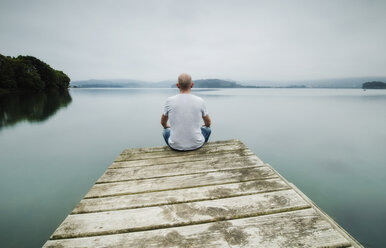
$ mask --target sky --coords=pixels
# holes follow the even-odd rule
[[[238,80],[270,80],[277,81],[351,77],[386,76],[386,1],[329,0],[319,1],[259,1],[255,0],[213,1],[155,0],[127,1],[75,0],[58,1],[52,0],[0,0],[0,53],[7,56],[30,55],[41,59],[56,69],[64,71],[73,81],[92,79],[134,79],[148,81],[174,80],[182,72],[190,73],[193,78],[216,78]]]

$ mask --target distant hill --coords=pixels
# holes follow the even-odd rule
[[[374,81],[370,82],[367,82],[362,85],[362,88],[365,89],[386,89],[386,83],[378,81]]]
[[[91,80],[77,81],[71,82],[71,85],[74,86],[81,88],[128,88],[132,88],[132,87],[136,88],[140,87],[140,83],[138,81],[134,81],[126,80],[127,81],[119,80],[103,80],[89,79]]]
[[[259,80],[239,81],[237,82],[229,80],[215,79],[203,79],[193,80],[195,84],[194,88],[362,88],[363,82],[380,81],[386,81],[386,77],[358,77],[356,78],[339,78],[311,80],[287,81],[269,81]],[[103,88],[107,87],[112,88],[166,88],[175,87],[176,80],[168,80],[157,82],[151,82],[128,79],[113,79],[103,80],[89,79],[91,80],[77,81],[72,81],[70,84],[77,87],[84,88]]]
[[[71,82],[71,85],[80,88],[165,88],[176,87],[174,82],[172,80],[168,80],[159,82],[150,82],[135,80],[125,79],[103,80],[89,79],[91,80],[77,81]],[[255,86],[244,86],[235,82],[218,79],[202,79],[198,80],[194,80],[195,88],[255,88]]]
[[[302,80],[275,81],[263,80],[257,80],[239,81],[244,85],[266,86],[275,88],[280,87],[288,88],[292,86],[300,87],[313,88],[361,88],[364,82],[377,81],[386,81],[386,77],[349,77],[347,78],[336,78],[324,79]]]
[[[149,82],[137,80],[125,79],[117,79],[105,80],[89,79],[91,80],[75,81],[71,82],[71,86],[75,86],[79,88],[170,88],[170,86],[172,82],[171,81],[155,82]]]
[[[199,80],[194,80],[194,87],[197,88],[256,88],[256,86],[246,86],[239,84],[235,82],[218,79],[203,79]]]

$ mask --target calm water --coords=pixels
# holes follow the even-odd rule
[[[222,89],[218,90],[197,90],[193,93],[205,98],[213,123],[211,140],[218,140],[238,138],[242,141],[262,159],[271,165],[290,181],[296,185],[366,247],[384,247],[384,232],[386,225],[386,91],[352,89],[348,90],[320,89]],[[71,89],[70,95],[46,95],[15,97],[0,100],[0,247],[40,247],[123,149],[133,147],[164,146],[159,121],[165,97],[178,93],[175,89]]]

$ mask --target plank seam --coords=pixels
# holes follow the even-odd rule
[[[204,154],[190,154],[182,152],[176,152],[176,154],[178,154],[179,153],[180,155],[171,154],[171,156],[163,156],[157,157],[159,156],[148,158],[143,158],[133,159],[127,158],[129,159],[125,159],[117,160],[119,159],[114,160],[114,162],[133,161],[142,160],[157,159],[162,158],[181,157],[192,157],[196,156],[198,157],[202,155]],[[203,155],[212,154],[227,154],[243,150],[248,152],[253,153],[250,149],[246,148],[238,148],[240,149],[235,149],[217,152],[213,152],[203,153],[205,154]],[[138,154],[140,154],[139,152]]]
[[[70,215],[74,215],[90,213],[106,212],[122,210],[133,209],[145,208],[158,206],[171,205],[187,203],[190,203],[203,201],[216,200],[221,199],[232,198],[242,196],[256,195],[274,192],[277,192],[284,191],[292,189],[291,187],[287,186],[288,187],[274,190],[267,190],[258,192],[248,193],[242,193],[228,196],[204,198],[192,200],[179,201],[173,202],[169,202],[157,204],[152,204],[134,207],[117,208],[113,209],[97,210],[93,211],[81,212],[71,212]],[[91,198],[86,198],[89,199]]]
[[[350,242],[350,245],[346,246],[347,247],[353,246],[358,247],[363,247],[358,241],[347,232],[337,223],[328,215],[322,210],[308,197],[299,189],[292,183],[288,181],[274,169],[273,168],[272,166],[267,163],[267,166],[271,168],[279,177],[280,178],[289,186],[304,200],[309,204],[310,204],[313,209],[325,220],[330,224],[332,228],[340,234],[349,242]]]
[[[190,199],[173,202],[154,204],[143,206],[127,207],[123,206],[119,208],[113,209],[96,210],[92,211],[75,213],[71,212],[70,215],[75,216],[79,214],[88,214],[105,212],[120,213],[114,211],[145,208],[161,206],[171,206],[180,204],[223,199],[250,195],[252,200],[256,194],[257,195],[273,192],[278,192],[288,190],[294,190],[299,197],[304,200],[304,204],[295,206],[289,206],[279,209],[269,209],[236,215],[226,215],[193,221],[189,220],[181,220],[177,223],[161,222],[157,225],[149,226],[140,226],[134,227],[123,225],[119,230],[113,230],[97,231],[101,229],[87,231],[88,233],[66,233],[55,235],[51,235],[50,240],[55,241],[67,240],[71,238],[93,237],[117,234],[131,233],[195,225],[254,217],[271,215],[281,213],[288,213],[310,209],[316,212],[316,215],[331,225],[331,229],[338,234],[341,234],[345,240],[330,246],[331,248],[346,247],[363,247],[355,239],[342,228],[330,217],[326,214],[309,198],[294,185],[289,182],[268,164],[263,163],[250,149],[239,140],[234,139],[223,141],[206,143],[202,148],[189,152],[170,152],[170,149],[166,146],[151,148],[137,148],[125,149],[107,170],[111,172],[119,172],[115,170],[146,168],[150,168],[147,166],[154,166],[168,164],[177,164],[186,163],[185,166],[189,166],[189,162],[193,162],[208,161],[212,157],[217,155],[220,160],[222,155],[228,155],[229,159],[249,157],[256,157],[257,161],[253,165],[247,162],[246,167],[242,167],[223,169],[222,168],[182,174],[177,174],[110,181],[103,181],[94,183],[102,186],[102,193],[105,184],[107,188],[112,184],[122,182],[121,186],[124,187],[133,183],[126,184],[123,182],[135,182],[141,180],[164,178],[202,174],[208,174],[220,172],[244,169],[268,167],[267,168],[274,173],[260,173],[252,179],[240,179],[236,176],[229,181],[228,177],[223,177],[229,182],[223,182],[211,183],[211,181],[204,185],[183,186],[179,185],[169,185],[170,188],[157,190],[150,189],[138,192],[122,193],[114,193],[113,189],[110,195],[84,197],[83,200],[94,199],[102,199],[106,197],[116,197],[128,195],[133,195],[133,199],[139,194],[153,193],[177,190],[198,188],[210,186],[216,186],[255,181],[262,181],[272,179],[281,179],[283,184],[281,189],[273,189],[251,193],[244,193],[242,192],[227,196],[212,196],[208,195],[206,199],[202,195],[200,199]],[[119,162],[123,164],[127,162],[133,166],[120,166]],[[159,159],[165,162],[157,163],[153,163]],[[167,162],[171,160],[177,161],[181,159],[181,162]],[[111,178],[114,180],[115,173],[112,173]],[[144,165],[135,165],[137,161]],[[114,165],[119,167],[109,168]],[[92,188],[88,193],[93,193]],[[203,181],[197,181],[198,184]],[[195,175],[193,178],[198,179]]]
[[[276,176],[267,177],[258,179],[242,180],[235,181],[229,182],[216,183],[212,184],[199,185],[182,187],[175,188],[171,188],[159,190],[137,191],[139,192],[130,193],[112,194],[111,195],[95,196],[89,197],[85,196],[84,199],[102,198],[107,197],[115,196],[130,195],[140,194],[144,193],[159,192],[165,191],[182,189],[197,188],[209,186],[223,185],[236,183],[241,182],[260,181],[266,180],[269,179],[273,179],[278,178],[277,174]]]
[[[172,150],[167,146],[158,146],[160,147],[144,148],[128,148],[124,150],[121,154],[127,153],[131,153],[129,152],[132,151],[135,153],[147,153],[160,152]],[[240,145],[240,144],[244,145],[241,141],[237,141],[229,140],[230,141],[218,142],[220,143],[213,142],[209,142],[197,149],[197,150],[204,147],[217,147],[229,145]],[[154,148],[159,150],[152,151],[146,150],[145,149],[154,149]],[[144,150],[140,150],[140,149],[144,149]]]
[[[310,204],[315,211],[325,220],[329,223],[331,224],[332,228],[342,235],[343,237],[349,241],[351,246],[362,247],[363,247],[360,243],[347,232],[334,220],[322,210],[309,198],[302,192],[293,184],[289,183],[294,191],[298,193],[306,202]]]
[[[253,165],[244,167],[240,167],[224,169],[212,170],[195,172],[183,174],[175,174],[163,176],[150,177],[138,178],[128,179],[112,181],[103,181],[99,182],[99,178],[98,181],[94,184],[104,184],[111,183],[124,182],[142,180],[151,179],[155,179],[171,177],[183,176],[192,175],[203,174],[217,172],[221,172],[234,170],[245,169],[249,169],[259,167],[265,167],[265,165],[258,165],[257,164]]]
[[[202,224],[216,222],[218,221],[231,220],[247,218],[261,216],[274,214],[291,212],[300,210],[312,208],[310,204],[309,206],[304,206],[290,207],[286,208],[260,212],[260,213],[249,214],[245,214],[238,216],[226,217],[228,216],[217,217],[210,220],[195,221],[189,222],[184,222],[172,224],[165,224],[150,226],[143,227],[127,228],[119,230],[111,231],[105,231],[97,232],[93,234],[81,234],[76,236],[72,235],[62,236],[64,235],[57,235],[57,236],[53,234],[50,238],[51,240],[66,239],[72,238],[89,237],[109,235],[112,234],[129,233],[160,229],[175,227],[179,227],[184,226]]]
[[[120,155],[134,154],[153,153],[159,153],[166,152],[170,151],[178,153],[181,151],[171,149],[171,148],[167,146],[157,148],[160,150],[146,151],[138,151],[134,150],[137,148],[130,149],[126,149],[120,153],[122,154]],[[246,149],[246,147],[242,142],[238,143],[228,142],[230,143],[225,143],[217,145],[215,144],[205,144],[202,146],[194,150],[182,151],[182,152],[194,152],[198,151],[201,149],[211,148],[214,147],[214,148],[221,147],[232,146],[230,145],[245,147]]]
[[[131,168],[141,167],[156,166],[170,164],[188,163],[192,162],[209,161],[206,159],[198,159],[196,160],[189,160],[181,162],[168,162],[156,163],[141,165],[134,165],[124,166],[114,165],[116,166],[112,167],[115,163],[129,162],[130,161],[125,161],[113,162],[108,168],[108,169],[112,169]],[[247,157],[253,158],[257,158],[257,160],[261,161],[255,154],[251,153],[252,154],[239,155],[234,157],[234,159],[239,159]],[[138,161],[136,160],[129,160],[132,161]],[[145,160],[147,159],[142,159]]]

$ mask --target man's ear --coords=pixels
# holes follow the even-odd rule
[[[194,82],[192,81],[190,89],[191,88],[194,86]]]
[[[176,83],[177,88],[180,88],[179,83]]]

